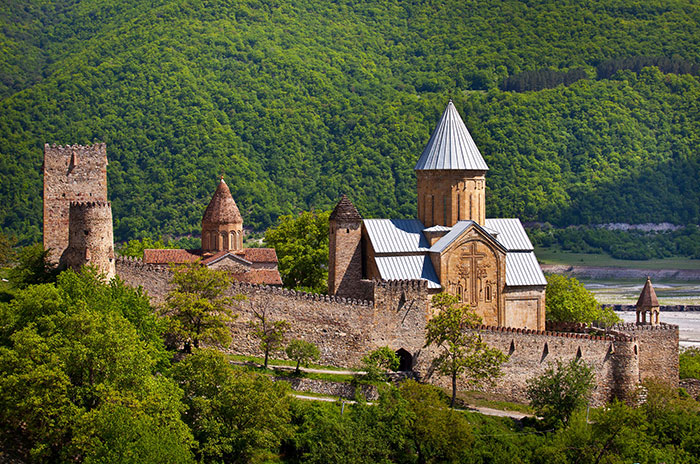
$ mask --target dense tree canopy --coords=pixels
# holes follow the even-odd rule
[[[576,278],[552,274],[547,276],[546,299],[546,320],[557,322],[598,323],[604,326],[608,326],[621,321],[612,308],[603,308],[597,301],[594,295],[581,284]]]
[[[246,224],[259,230],[273,224],[278,216],[313,209],[328,209],[345,192],[366,217],[410,217],[415,215],[415,179],[412,169],[447,101],[453,98],[491,169],[488,178],[488,215],[544,220],[560,225],[611,221],[697,223],[700,219],[698,137],[700,82],[692,73],[700,60],[699,5],[691,0],[562,2],[478,1],[350,2],[246,0],[241,2],[176,0],[139,1],[83,0],[68,3],[49,0],[10,1],[1,6],[0,103],[0,229],[16,233],[23,245],[39,238],[41,227],[41,168],[43,143],[108,143],[108,175],[117,239],[198,234],[200,217],[222,171],[227,177]],[[499,90],[498,85],[511,76],[541,76],[548,86],[564,75],[559,87],[521,93]],[[596,78],[600,63],[611,63],[600,77]],[[588,77],[570,83],[583,69]]]

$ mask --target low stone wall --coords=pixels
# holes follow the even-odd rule
[[[680,383],[680,387],[685,389],[690,396],[700,401],[700,380],[698,379],[688,378],[690,379],[681,379],[679,383]]]
[[[311,392],[324,395],[335,396],[351,400],[357,399],[359,395],[367,401],[376,401],[379,396],[377,387],[370,385],[361,385],[355,386],[348,383],[301,378],[278,377],[274,377],[273,381],[283,381],[289,383],[293,390],[301,392]]]

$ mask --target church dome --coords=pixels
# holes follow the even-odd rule
[[[243,223],[242,217],[232,196],[229,188],[222,177],[210,202],[205,211],[202,219],[202,223],[211,224],[220,224]]]

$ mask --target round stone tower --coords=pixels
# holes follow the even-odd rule
[[[238,250],[243,248],[243,222],[242,217],[232,196],[229,188],[222,177],[212,198],[204,213],[202,220],[202,251],[212,253],[228,250]]]
[[[488,168],[483,158],[451,100],[416,165],[418,204],[418,218],[428,228],[437,225],[452,227],[459,220],[471,220],[483,226],[485,221],[485,175]]]
[[[114,277],[115,271],[112,212],[110,202],[102,201],[91,201],[87,202],[71,201],[69,207],[69,235],[68,246],[61,256],[60,263],[63,267],[67,267],[77,270],[84,265],[89,265],[93,266],[106,276],[108,280]]]

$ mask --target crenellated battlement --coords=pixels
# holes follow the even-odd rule
[[[70,201],[70,208],[81,209],[86,209],[107,208],[111,208],[111,202],[107,201]]]
[[[106,150],[106,143],[97,143],[90,145],[73,144],[63,145],[52,143],[53,144],[45,143],[44,148],[46,150],[55,150],[59,151],[68,150],[91,150],[95,149],[102,150]]]
[[[305,292],[292,290],[279,287],[241,282],[232,282],[232,289],[243,293],[254,292],[259,292],[274,295],[284,296],[300,300],[307,300],[340,304],[352,306],[372,306],[374,302],[367,300],[361,300],[357,299],[340,297],[332,295]]]
[[[538,330],[508,327],[504,327],[484,325],[480,325],[477,329],[482,331],[499,332],[507,332],[516,334],[531,335],[547,336],[551,337],[572,338],[591,340],[608,340],[613,341],[618,339],[617,337],[609,334],[602,335],[598,335],[583,333],[548,330],[542,331]]]
[[[428,285],[428,280],[393,280],[389,281],[385,280],[373,280],[375,286],[387,289],[393,291],[409,290],[412,291],[427,291]]]

